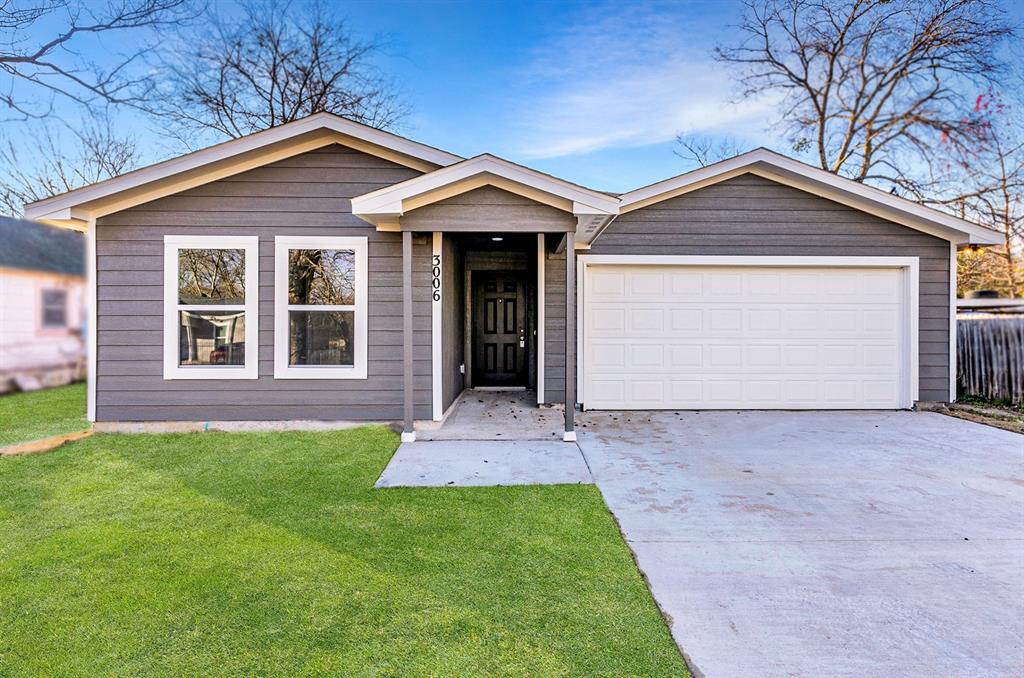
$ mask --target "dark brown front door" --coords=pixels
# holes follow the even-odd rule
[[[474,301],[473,324],[474,331],[473,384],[480,386],[525,386],[527,382],[527,330],[526,291],[522,272],[476,272],[474,276]]]

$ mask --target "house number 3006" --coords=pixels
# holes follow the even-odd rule
[[[441,300],[441,255],[437,254],[433,255],[432,276],[432,298],[435,302]]]

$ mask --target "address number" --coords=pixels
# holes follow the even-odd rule
[[[432,276],[432,299],[436,302],[441,300],[441,255],[437,254],[433,255]]]

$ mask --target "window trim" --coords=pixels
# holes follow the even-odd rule
[[[258,319],[259,311],[258,276],[259,236],[205,236],[165,235],[164,240],[164,325],[163,354],[164,362],[163,379],[168,380],[242,379],[258,379],[259,349],[259,332]],[[178,252],[182,249],[243,249],[245,260],[245,301],[242,305],[246,317],[245,364],[241,366],[212,365],[208,366],[179,366],[179,326],[178,313],[181,305],[178,301]],[[186,304],[196,310],[230,310],[237,305],[200,305]]]
[[[47,287],[40,290],[40,328],[47,331],[57,331],[69,329],[69,295],[66,289]],[[62,323],[48,323],[46,317],[48,309],[54,306],[53,304],[48,305],[46,301],[47,294],[60,294],[62,301],[60,309],[63,317]]]
[[[367,294],[368,284],[368,237],[330,236],[275,236],[274,318],[274,379],[367,379],[368,332]],[[292,306],[288,302],[288,251],[292,249],[344,249],[353,250],[355,254],[355,271],[354,338],[355,342],[353,366],[294,366],[289,364],[289,312]],[[316,307],[296,305],[296,310],[316,310]],[[329,310],[334,306],[325,306],[320,310]]]

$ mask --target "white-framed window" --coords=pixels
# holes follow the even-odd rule
[[[274,335],[275,379],[365,379],[367,371],[367,237],[277,236],[275,240],[275,328]]]
[[[258,373],[258,236],[183,236],[167,235],[164,239],[164,379],[257,379]]]
[[[63,290],[48,289],[42,291],[42,327],[45,329],[63,329],[67,327],[67,292]]]

